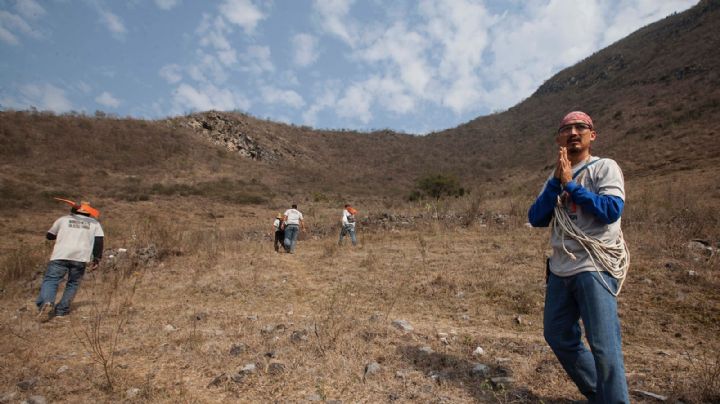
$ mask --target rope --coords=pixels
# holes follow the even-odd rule
[[[630,262],[629,251],[625,242],[621,229],[618,238],[613,242],[603,242],[587,235],[571,220],[567,212],[563,207],[562,202],[558,196],[551,224],[554,232],[561,237],[563,249],[572,260],[577,260],[576,256],[567,250],[565,246],[565,234],[579,243],[588,254],[594,267],[606,289],[614,296],[617,297],[621,290],[627,274]],[[602,269],[614,278],[618,280],[618,287],[616,292],[613,292],[601,274]]]

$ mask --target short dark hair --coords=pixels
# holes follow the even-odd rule
[[[292,206],[290,206],[294,209],[297,209],[297,204],[292,204]]]

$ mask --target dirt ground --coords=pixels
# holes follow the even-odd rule
[[[582,399],[543,340],[544,257],[548,252],[548,229],[529,229],[520,216],[484,217],[465,226],[442,220],[417,219],[410,222],[368,222],[358,225],[359,246],[338,246],[332,208],[308,207],[308,228],[294,254],[274,253],[264,209],[220,210],[211,218],[200,216],[186,218],[194,227],[165,218],[130,224],[124,219],[109,220],[105,229],[126,235],[109,243],[102,269],[87,275],[74,302],[72,315],[39,324],[33,307],[41,276],[2,293],[0,309],[0,396],[13,403],[38,395],[50,402],[122,401],[139,402],[564,402]],[[619,301],[629,387],[691,402],[707,400],[718,386],[718,346],[720,302],[717,256],[695,256],[688,252],[656,254],[657,245],[647,237],[648,229],[631,224],[625,229],[634,262]],[[402,330],[395,321],[404,319],[413,330]],[[633,392],[634,402],[655,401]],[[473,371],[479,363],[488,367]]]

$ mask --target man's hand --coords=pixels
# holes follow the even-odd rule
[[[567,147],[560,147],[558,155],[558,159],[556,164],[556,168],[554,176],[560,180],[563,186],[572,180],[572,166],[567,156]]]

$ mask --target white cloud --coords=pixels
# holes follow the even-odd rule
[[[260,9],[250,0],[225,0],[220,6],[221,14],[231,23],[241,26],[248,34],[253,32],[258,23],[266,17]]]
[[[327,32],[336,36],[346,43],[352,46],[355,42],[356,36],[357,26],[354,22],[349,21],[347,17],[354,0],[314,0],[313,7],[319,15],[322,28]]]
[[[328,80],[322,84],[319,95],[313,101],[312,105],[303,112],[302,115],[303,122],[308,125],[315,126],[317,125],[317,117],[320,112],[324,110],[335,106],[337,102],[339,92],[340,92],[341,83],[336,80]]]
[[[17,0],[16,7],[19,13],[26,18],[31,19],[36,19],[43,16],[47,13],[44,8],[34,0]]]
[[[299,108],[305,105],[305,102],[302,97],[297,92],[290,90],[284,90],[269,86],[263,86],[261,89],[261,97],[266,104],[283,104],[295,108]]]
[[[67,112],[73,109],[72,103],[66,97],[64,90],[50,84],[30,84],[19,87],[20,93],[22,100],[17,103],[19,106],[30,107],[32,106],[40,110],[47,110],[60,113]]]
[[[105,10],[100,10],[100,20],[103,25],[111,32],[112,36],[118,39],[123,39],[127,31],[123,23],[121,18],[115,14],[109,11]]]
[[[622,2],[616,7],[604,6],[608,8],[607,12],[616,14],[607,23],[604,31],[603,38],[600,45],[605,46],[623,38],[639,28],[667,16],[673,12],[679,10],[684,10],[696,4],[698,0],[665,0],[661,1],[649,0],[637,0],[634,2]]]
[[[342,117],[355,119],[365,124],[369,123],[373,116],[371,110],[373,95],[363,83],[355,83],[345,90],[343,96],[339,99],[335,109],[338,115]]]
[[[240,55],[240,61],[242,64],[241,70],[252,72],[257,74],[261,74],[264,72],[273,72],[275,68],[272,62],[270,48],[266,46],[260,46],[254,45],[247,48],[244,54]]]
[[[224,111],[233,110],[247,110],[251,105],[249,101],[240,95],[234,93],[227,89],[221,89],[209,84],[205,85],[201,88],[196,88],[183,82],[173,94],[173,105],[174,113],[177,114],[192,111],[220,110]]]
[[[2,41],[8,44],[13,45],[18,45],[19,41],[16,36],[6,29],[1,25],[0,26],[0,41]]]
[[[116,108],[120,106],[121,102],[110,93],[106,91],[95,98],[95,101],[100,104],[107,107]]]
[[[169,10],[177,6],[180,2],[180,0],[154,0],[155,3],[157,7],[163,10]]]
[[[425,59],[424,53],[429,45],[428,39],[416,32],[408,30],[404,23],[396,23],[384,32],[364,49],[359,49],[355,54],[361,59],[367,62],[372,63],[387,61],[391,63],[390,73],[399,77],[395,78],[401,82],[417,95],[423,96],[425,91],[431,80],[432,72]]]
[[[34,29],[20,16],[6,11],[0,11],[0,40],[11,45],[18,45],[20,42],[17,35],[21,34],[29,36],[33,38],[40,38],[41,36],[38,31]]]
[[[296,35],[292,38],[292,42],[294,49],[294,56],[293,60],[295,64],[301,67],[306,67],[313,64],[318,58],[318,51],[317,49],[318,39],[311,35],[302,33]]]
[[[182,67],[176,64],[170,64],[164,66],[159,70],[159,74],[161,78],[163,78],[166,82],[170,84],[174,84],[182,80],[182,75],[181,73]]]

